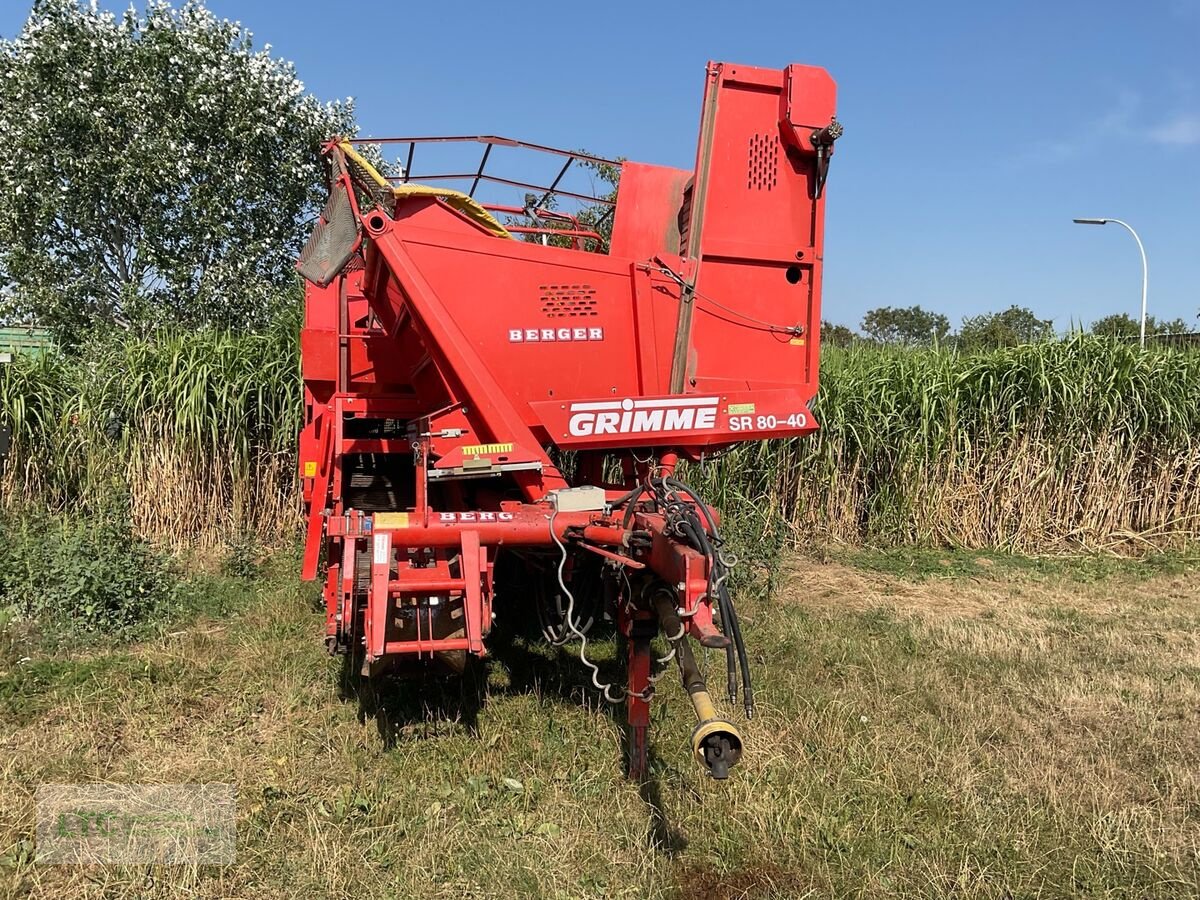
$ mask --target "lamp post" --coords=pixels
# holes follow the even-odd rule
[[[1148,272],[1147,262],[1143,244],[1135,230],[1128,223],[1118,219],[1108,218],[1077,218],[1073,220],[1076,224],[1103,225],[1110,223],[1121,225],[1132,235],[1137,244],[1142,259],[1142,292],[1140,330],[1140,344],[1143,349],[1145,345],[1146,321],[1147,317],[1147,294]]]

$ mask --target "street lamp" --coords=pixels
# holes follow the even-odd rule
[[[1073,220],[1076,224],[1101,225],[1112,223],[1120,225],[1127,229],[1137,243],[1141,256],[1143,273],[1142,286],[1142,298],[1140,328],[1140,344],[1144,349],[1145,343],[1145,338],[1147,311],[1147,293],[1148,271],[1146,257],[1143,245],[1135,230],[1127,223],[1119,219],[1107,218],[1076,218]]]

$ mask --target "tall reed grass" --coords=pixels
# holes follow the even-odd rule
[[[70,514],[102,513],[113,491],[127,492],[136,533],[177,549],[206,549],[250,536],[275,544],[295,534],[299,513],[294,473],[296,440],[302,408],[297,339],[292,328],[282,326],[266,333],[241,336],[212,331],[159,335],[152,340],[133,337],[90,345],[78,358],[52,353],[39,358],[22,357],[0,369],[0,420],[9,423],[14,435],[11,459],[0,482],[0,506],[31,504]]]
[[[969,356],[941,350],[829,349],[824,353],[821,390],[814,409],[823,429],[812,439],[746,444],[691,473],[730,520],[786,543],[829,541],[995,547],[1024,551],[1170,544],[1200,536],[1200,353],[1150,349],[1079,337]],[[0,418],[15,430],[13,456],[0,483],[0,506],[29,503],[67,512],[97,510],[114,490],[127,491],[137,533],[176,548],[208,548],[229,540],[278,543],[292,538],[300,521],[295,479],[295,443],[302,409],[295,324],[244,337],[207,331],[100,343],[75,358],[53,354],[0,367]]]
[[[831,349],[824,353],[820,390],[814,410],[823,427],[815,438],[744,445],[707,468],[705,483],[723,509],[756,509],[763,527],[783,527],[788,539],[1005,548],[1017,551],[1158,546],[1200,537],[1200,353],[1141,349],[1126,344],[1084,337],[969,355],[940,350]]]

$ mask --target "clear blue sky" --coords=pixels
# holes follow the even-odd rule
[[[1121,228],[1073,226],[1072,216],[1124,217],[1140,230],[1150,259],[1150,313],[1196,324],[1200,301],[1200,0],[1065,2],[682,3],[386,2],[379,0],[209,0],[214,12],[240,21],[295,64],[310,90],[326,100],[354,95],[364,134],[490,133],[690,168],[693,161],[704,61],[712,59],[774,67],[797,61],[827,66],[840,85],[839,118],[847,125],[832,168],[828,189],[825,318],[855,326],[872,306],[917,304],[946,313],[957,326],[963,316],[1024,303],[1062,328],[1121,310],[1136,315],[1140,299],[1140,267],[1135,244]],[[11,36],[20,28],[29,4],[7,0],[0,11],[0,34]]]

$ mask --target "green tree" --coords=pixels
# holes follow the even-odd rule
[[[969,349],[982,349],[1013,346],[1048,340],[1054,336],[1053,321],[1039,319],[1033,311],[1024,307],[1014,305],[1001,312],[989,313],[965,318],[957,336],[960,346]]]
[[[71,0],[38,0],[18,37],[0,42],[0,270],[9,279],[8,318],[39,319],[70,341],[104,324],[143,329],[166,323],[250,328],[270,319],[294,282],[293,263],[324,194],[319,145],[331,135],[352,130],[351,102],[323,104],[306,94],[291,65],[253,47],[251,35],[237,24],[217,19],[198,1],[174,10],[164,2],[151,2],[143,15],[130,8],[121,18]]]
[[[950,323],[945,315],[926,311],[918,305],[904,308],[882,307],[868,311],[862,322],[862,330],[871,338],[881,343],[928,344],[943,341],[950,330]]]
[[[1124,338],[1133,338],[1139,335],[1139,322],[1126,313],[1119,313],[1104,317],[1092,323],[1091,328],[1092,333],[1097,335]]]
[[[613,204],[616,200],[621,174],[620,165],[578,159],[573,165],[590,173],[592,194],[599,202],[579,201],[574,211],[559,210],[561,197],[555,194],[529,193],[524,194],[524,206],[527,211],[544,210],[572,215],[578,223],[579,230],[596,232],[600,237],[599,244],[593,239],[582,242],[585,249],[607,252],[611,239],[614,216]],[[509,215],[505,218],[508,226],[526,226],[533,225],[554,230],[575,229],[574,223],[552,216],[541,216],[538,223],[528,216]],[[574,247],[574,240],[568,236],[522,233],[522,240],[565,248]],[[586,150],[574,151],[589,155]]]
[[[832,346],[845,347],[850,346],[859,336],[855,331],[845,325],[837,324],[822,320],[821,325],[821,339],[824,344]]]
[[[1140,335],[1140,321],[1125,313],[1119,313],[1104,317],[1092,323],[1091,330],[1093,334],[1124,339],[1137,339]],[[1195,330],[1180,318],[1160,322],[1151,315],[1146,318],[1146,333],[1148,337],[1162,335],[1185,334]]]
[[[1197,330],[1181,318],[1163,321],[1153,321],[1153,317],[1148,317],[1147,324],[1148,332],[1157,335],[1165,335],[1186,334]],[[1150,330],[1153,324],[1153,331]]]

